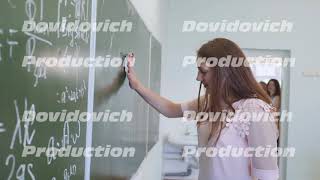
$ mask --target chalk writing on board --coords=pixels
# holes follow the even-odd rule
[[[64,169],[64,180],[70,180],[72,176],[76,175],[76,165],[74,164],[72,165],[70,165],[69,168]]]
[[[35,121],[30,121],[26,119],[21,120],[23,119],[22,118],[28,118],[24,116],[21,118],[20,117],[20,113],[17,100],[14,100],[14,104],[16,115],[16,124],[11,141],[10,148],[11,149],[13,149],[16,141],[18,139],[19,144],[24,146],[29,145],[31,144],[34,136],[36,132],[35,129],[31,129],[34,122]],[[24,103],[24,108],[22,112],[22,113],[26,111],[33,112],[35,113],[35,106],[33,103],[28,109],[28,101],[26,97]]]
[[[52,135],[49,139],[47,147],[47,149],[53,149],[55,146],[55,139]],[[56,154],[52,153],[54,154],[52,154],[49,156],[47,156],[47,163],[49,166],[52,162],[52,161],[56,159]]]
[[[36,39],[33,37],[29,37],[26,43],[26,55],[29,56],[33,56],[35,49],[36,43]],[[29,64],[27,66],[27,72],[30,72],[31,70],[31,66],[33,65]]]
[[[55,54],[57,49],[62,49],[62,53],[73,55],[83,53],[82,56],[87,56],[89,48],[82,44],[89,43],[90,33],[69,32],[61,33],[58,39],[55,33],[46,31],[42,33],[26,32],[21,31],[20,27],[20,22],[25,20],[42,21],[47,21],[47,18],[56,20],[57,12],[57,2],[61,3],[61,12],[58,19],[66,18],[67,21],[77,19],[84,20],[88,20],[91,6],[87,6],[92,2],[89,0],[56,0],[51,2],[50,0],[5,0],[1,5],[3,12],[9,16],[15,14],[13,19],[5,22],[4,26],[0,27],[0,63],[1,69],[8,71],[15,71],[17,83],[14,86],[15,91],[10,91],[8,84],[13,83],[9,80],[4,79],[4,84],[11,93],[5,101],[9,105],[3,109],[4,117],[0,116],[0,132],[1,144],[5,145],[1,159],[0,179],[12,180],[17,179],[22,180],[49,179],[53,180],[62,179],[68,180],[76,178],[76,175],[82,173],[82,169],[77,167],[78,160],[73,162],[74,159],[61,159],[57,156],[47,160],[47,156],[41,156],[41,158],[21,158],[21,151],[26,146],[33,145],[44,147],[51,147],[74,146],[84,142],[83,132],[81,132],[80,121],[75,122],[71,121],[55,123],[53,122],[40,124],[35,121],[27,121],[23,115],[25,111],[30,112],[35,112],[40,104],[47,102],[50,104],[40,106],[46,111],[55,111],[55,108],[62,108],[55,101],[60,100],[60,96],[54,97],[58,89],[50,89],[54,86],[59,88],[59,96],[64,91],[66,103],[70,102],[74,104],[61,105],[67,109],[84,108],[86,102],[87,86],[86,73],[79,68],[65,68],[66,73],[61,73],[62,68],[49,68],[43,65],[37,67],[31,64],[29,64],[21,69],[20,62],[22,56],[38,56],[42,55],[47,56],[59,57],[60,55]],[[43,97],[36,93],[48,91],[48,96]],[[80,50],[80,46],[85,46],[85,48]],[[49,79],[49,75],[54,77]],[[49,81],[44,84],[44,80]]]
[[[28,121],[30,120],[26,119],[31,117],[24,116],[20,117],[20,113],[21,114],[26,111],[35,112],[35,106],[33,103],[29,108],[29,104],[27,98],[24,98],[24,107],[22,113],[20,112],[17,99],[13,101],[14,106],[16,115],[16,123],[11,140],[10,146],[10,150],[14,148],[17,140],[20,145],[21,146],[25,147],[24,146],[32,144],[33,139],[35,135],[36,131],[36,130],[31,128],[34,122]],[[33,163],[29,163],[25,164],[25,163],[18,164],[14,155],[13,154],[9,154],[6,159],[5,164],[5,165],[10,167],[9,175],[8,176],[7,180],[14,179],[20,179],[18,180],[30,179],[34,180],[36,179],[33,172],[32,171],[33,167]],[[31,177],[29,178],[26,177]]]
[[[88,2],[85,1],[73,0],[69,2],[71,6],[74,6],[74,17],[77,21],[78,20],[88,21],[88,9],[87,10],[87,14],[84,12],[86,12],[85,9],[86,5],[88,7]],[[61,33],[60,31],[57,31],[57,38],[60,38],[60,36],[65,37],[71,38],[69,45],[73,48],[75,44],[74,40],[76,39],[80,39],[87,43],[88,43],[89,39],[89,33],[87,32],[82,32],[78,30],[76,31],[66,31]],[[61,17],[61,9],[63,6],[64,4],[64,7],[67,7],[68,1],[65,0],[63,5],[63,1],[61,0],[58,1],[57,16],[57,21],[58,23],[62,22],[63,23],[67,23],[67,17]],[[68,18],[72,17],[70,13],[68,17]]]
[[[35,81],[33,85],[35,87],[37,87],[40,79],[47,79],[47,65],[46,67],[45,63],[41,63],[39,66],[31,65],[33,64],[29,63],[26,65],[27,71],[27,72],[31,72],[31,70],[32,66],[34,66],[33,72],[34,78],[35,76]],[[27,56],[33,56],[35,50],[36,42],[36,38],[34,37],[29,37],[26,43],[26,52]]]
[[[35,4],[34,0],[26,0],[25,5],[25,12],[28,17],[29,20],[34,20],[36,13],[37,9],[36,6],[36,2]]]
[[[18,45],[18,42],[16,41],[11,40],[7,39],[7,43],[9,46],[9,58],[12,59],[13,57],[13,47]],[[9,29],[9,35],[10,33],[9,37],[12,38],[13,34],[18,32],[16,31],[18,30],[13,29]]]
[[[36,66],[34,70],[34,74],[33,74],[35,78],[34,87],[38,87],[37,86],[39,82],[39,79],[47,79],[47,68],[43,62],[42,64],[39,65],[41,66]]]
[[[24,32],[25,34],[38,40],[47,44],[51,46],[53,45],[51,41],[50,43],[50,41],[36,35],[29,32]]]
[[[8,45],[9,53],[9,59],[13,60],[13,56],[14,48],[19,45],[18,41],[16,41],[13,39],[14,37],[13,35],[18,32],[17,30],[13,29],[10,28],[8,31],[9,32],[9,36],[6,39],[6,45]],[[5,45],[0,42],[0,60],[1,62],[3,58],[2,57],[2,47]],[[3,29],[0,29],[0,35],[4,35],[5,34]]]
[[[47,146],[48,149],[52,149],[57,147],[60,148],[65,148],[69,145],[73,145],[77,143],[77,141],[80,137],[81,133],[80,134],[81,130],[80,121],[75,122],[69,121],[65,121],[64,123],[63,132],[61,140],[61,147],[59,141],[56,141],[56,138],[52,136],[49,139]],[[47,156],[47,163],[49,166],[52,162],[53,161],[57,159],[56,154],[52,154],[49,156]]]
[[[84,99],[83,98],[85,95],[87,89],[85,80],[83,80],[79,88],[77,87],[74,89],[69,88],[71,87],[65,86],[65,91],[64,89],[61,93],[57,92],[56,96],[57,95],[59,99],[58,98],[57,103],[62,104],[64,104],[68,102],[76,102],[80,99]]]
[[[61,142],[62,142],[62,147],[65,148],[69,145],[71,144],[72,145],[76,144],[76,143],[79,138],[81,134],[81,126],[80,121],[74,122],[69,121],[65,121],[63,130],[63,134]],[[71,125],[71,129],[70,127]]]
[[[7,180],[16,179],[21,180],[30,179],[34,180],[36,179],[34,173],[32,172],[33,166],[33,165],[34,164],[30,163],[25,164],[23,163],[19,165],[17,163],[14,155],[12,154],[10,154],[6,159],[5,164],[6,166],[10,166],[11,167],[9,173]],[[26,169],[27,171],[28,176],[26,175]],[[25,178],[28,177],[29,176],[31,178]],[[14,175],[15,173],[15,177],[14,179]]]

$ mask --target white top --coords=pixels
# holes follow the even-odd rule
[[[222,129],[220,137],[215,146],[211,139],[208,141],[210,130],[209,122],[201,123],[198,128],[198,147],[210,147],[223,148],[231,147],[246,148],[250,147],[254,148],[260,146],[273,148],[277,147],[277,143],[278,131],[273,116],[260,116],[260,121],[253,121],[258,120],[258,116],[253,116],[255,114],[270,114],[272,111],[272,107],[260,99],[252,98],[248,99],[243,99],[231,104],[236,111],[233,117],[227,118],[226,127]],[[200,158],[199,180],[251,180],[255,178],[262,180],[277,180],[279,175],[277,163],[277,157],[267,156],[269,157],[250,157],[242,155],[239,157],[230,156],[226,157],[217,156],[211,157],[202,152]],[[197,111],[197,99],[181,104],[182,111],[190,110]],[[241,121],[241,112],[249,112],[253,115],[248,121]]]

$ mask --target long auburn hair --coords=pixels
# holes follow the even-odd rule
[[[209,68],[213,73],[212,82],[215,88],[207,89],[206,88],[204,101],[200,103],[200,94],[202,85],[202,81],[200,84],[198,98],[198,112],[221,112],[228,110],[235,112],[235,109],[231,106],[235,102],[242,99],[253,98],[257,98],[262,100],[269,104],[271,103],[271,100],[267,93],[262,88],[256,80],[250,68],[243,52],[238,45],[230,40],[223,38],[216,38],[202,45],[197,52],[197,58],[206,58],[206,59],[214,57],[219,60],[223,57],[227,58],[228,55],[237,58],[237,62],[241,62],[240,60],[243,60],[241,64],[236,66],[218,67],[217,65]],[[214,143],[216,143],[220,136],[222,128],[226,125],[223,121],[219,120],[217,121],[210,121],[211,127],[209,139],[214,138]],[[197,124],[198,126],[204,121],[200,122],[198,120]],[[226,105],[228,109],[224,109]]]

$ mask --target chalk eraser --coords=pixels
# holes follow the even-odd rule
[[[128,60],[126,56],[123,63],[123,66],[125,70],[126,73],[128,73]]]
[[[135,62],[135,58],[133,53],[130,53],[126,55],[124,61],[123,65],[125,69],[125,72],[128,73],[128,66],[133,66]]]

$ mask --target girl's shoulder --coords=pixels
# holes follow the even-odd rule
[[[264,101],[258,98],[245,98],[247,99],[242,99],[236,102],[235,101],[235,105],[237,109],[252,110],[257,110],[272,111],[273,109],[272,105],[267,103]]]

